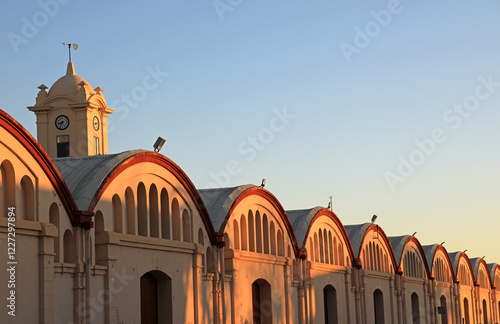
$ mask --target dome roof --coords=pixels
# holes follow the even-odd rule
[[[49,90],[48,94],[49,96],[56,95],[61,95],[63,94],[76,96],[80,87],[78,83],[84,82],[87,93],[91,95],[96,93],[95,92],[88,82],[79,76],[75,74],[74,66],[72,62],[69,62],[67,68],[67,74],[60,78],[53,84]]]

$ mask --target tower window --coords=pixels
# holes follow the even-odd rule
[[[57,157],[68,157],[70,156],[69,143],[69,135],[60,135],[62,136],[57,136],[56,140],[57,146]]]
[[[94,137],[94,155],[99,155],[100,153],[100,142],[98,137]]]

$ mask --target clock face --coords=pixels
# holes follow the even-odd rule
[[[64,129],[68,128],[69,124],[69,119],[68,117],[64,115],[61,115],[56,118],[55,123],[56,128],[60,130],[64,130]]]
[[[94,116],[93,121],[93,126],[96,131],[99,130],[99,118],[96,116]]]

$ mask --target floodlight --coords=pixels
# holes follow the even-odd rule
[[[155,152],[159,152],[166,141],[164,138],[160,137],[158,137],[154,145],[153,144],[154,150]]]

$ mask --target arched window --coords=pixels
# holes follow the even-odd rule
[[[389,268],[388,264],[389,258],[387,254],[385,253],[384,252],[383,262],[382,266],[384,270],[383,271],[387,273],[389,272]]]
[[[376,262],[377,261],[373,259],[377,256],[374,254],[372,242],[369,242],[370,258],[370,268],[368,269],[373,270],[374,270],[374,265]]]
[[[338,248],[339,264],[339,265],[343,266],[344,264],[344,258],[343,256],[344,254],[342,242],[339,241]]]
[[[104,232],[105,228],[104,220],[102,212],[99,209],[95,214],[95,233],[97,237],[98,233]]]
[[[16,191],[15,176],[14,169],[12,165],[9,160],[4,160],[0,166],[1,173],[2,179],[2,185],[3,191],[2,196],[0,199],[3,203],[2,210],[4,210],[9,207],[16,207],[16,199],[15,195]],[[6,215],[7,217],[7,213],[3,213]]]
[[[54,238],[54,254],[55,252],[54,260],[55,264],[60,262],[60,242],[59,244],[60,239],[59,226],[60,228],[59,221],[59,210],[57,204],[58,203],[52,203],[49,210],[49,222],[54,225],[57,229],[57,237]]]
[[[172,232],[173,240],[181,241],[181,233],[180,216],[180,212],[178,200],[175,198],[173,198],[172,203]]]
[[[233,248],[238,250],[240,249],[239,234],[239,228],[238,223],[236,219],[234,219],[233,222],[233,234],[234,244]]]
[[[323,290],[324,302],[325,324],[338,324],[337,303],[336,291],[334,287],[331,285],[326,285]]]
[[[328,233],[329,251],[329,262],[330,264],[334,264],[334,250],[333,245],[332,234],[330,230]]]
[[[198,244],[199,244],[203,246],[204,246],[204,234],[202,228],[199,228],[198,233]]]
[[[162,238],[165,239],[170,239],[171,235],[170,234],[170,212],[169,199],[167,191],[164,187],[161,192],[160,202],[161,204],[161,218]]]
[[[135,227],[136,223],[135,212],[135,204],[133,192],[131,188],[127,187],[125,194],[126,211],[127,217],[127,233],[130,234],[135,234]]]
[[[323,235],[321,229],[319,231],[319,248],[320,262],[323,263],[324,263],[324,246]]]
[[[142,182],[139,182],[137,190],[137,203],[138,225],[138,235],[143,236],[148,236],[148,231],[147,208],[147,198],[145,186]]]
[[[35,195],[33,183],[30,177],[24,176],[21,180],[21,197],[22,201],[21,205],[22,209],[21,213],[23,219],[28,220],[35,221]]]
[[[327,233],[326,229],[324,229],[323,232],[324,247],[325,251],[325,263],[330,263],[329,260],[329,249]]]
[[[69,229],[65,231],[63,239],[64,257],[64,262],[67,263],[75,263],[76,259],[75,243],[72,232]]]
[[[411,296],[412,314],[413,324],[420,324],[420,317],[419,298],[417,294],[418,293],[413,293]]]
[[[155,184],[152,184],[149,191],[149,213],[150,235],[151,237],[160,238],[159,217],[158,191],[157,188]]]
[[[255,219],[256,239],[256,252],[261,253],[262,253],[262,238],[261,219],[260,214],[257,210],[256,212]]]
[[[112,198],[112,209],[114,225],[114,231],[118,233],[122,233],[123,232],[122,223],[123,223],[122,218],[122,206],[120,198],[116,193]]]
[[[97,243],[99,242],[99,238],[106,228],[103,214],[99,209],[95,214],[95,236],[96,240],[95,249],[95,258],[94,262],[95,262],[100,265],[105,265],[107,259],[106,254],[105,247],[102,245]],[[92,253],[92,248],[93,246],[91,241],[90,247],[91,245],[91,249],[90,253]],[[90,259],[92,260],[92,255]]]
[[[255,241],[254,224],[254,220],[252,211],[250,210],[248,213],[248,223],[249,231],[248,235],[249,241],[249,251],[255,252]]]
[[[314,233],[314,255],[315,259],[314,260],[315,262],[319,262],[319,248],[318,237],[317,233]]]
[[[263,238],[264,252],[265,254],[269,254],[269,231],[268,218],[266,214],[264,214],[263,217]]]
[[[376,270],[380,272],[381,271],[382,271],[381,267],[381,263],[380,248],[378,244],[376,246],[376,252],[377,264],[377,268]]]
[[[463,303],[464,303],[463,307],[464,319],[464,324],[470,324],[469,306],[468,299],[466,298],[465,297]]]
[[[140,279],[140,285],[141,319],[141,324],[160,323],[173,324],[173,315],[172,282],[171,278],[161,271],[155,270],[144,274]]]
[[[263,279],[258,279],[252,283],[252,293],[253,315],[253,323],[268,324],[272,324],[272,301],[271,286],[268,282]]]
[[[339,256],[337,250],[337,239],[335,236],[333,239],[334,256],[334,263],[335,265],[339,265],[340,263]],[[367,264],[363,266],[367,267],[365,266],[369,263],[366,263]],[[365,250],[366,252],[366,249]],[[366,261],[366,258],[365,259]]]
[[[485,299],[484,298],[482,303],[483,313],[483,323],[489,323],[488,318],[488,312],[487,303]]]
[[[183,241],[186,242],[191,242],[191,218],[189,213],[188,210],[184,209],[183,212],[182,218],[183,226]]]
[[[284,240],[282,231],[279,229],[278,228],[277,234],[277,238],[278,252],[278,256],[284,256]]]
[[[374,308],[374,312],[375,324],[385,324],[384,307],[383,295],[382,290],[378,289],[376,290],[375,290],[373,294]]]
[[[309,255],[309,259],[310,261],[314,261],[315,260],[314,257],[314,250],[312,238],[310,236],[309,241],[309,249],[308,253]]]
[[[247,225],[245,216],[242,214],[240,218],[241,236],[241,249],[246,251],[247,249],[248,251],[248,244],[247,229]]]
[[[270,231],[271,249],[271,253],[272,255],[276,255],[276,237],[275,226],[273,221],[271,221],[270,224]]]

